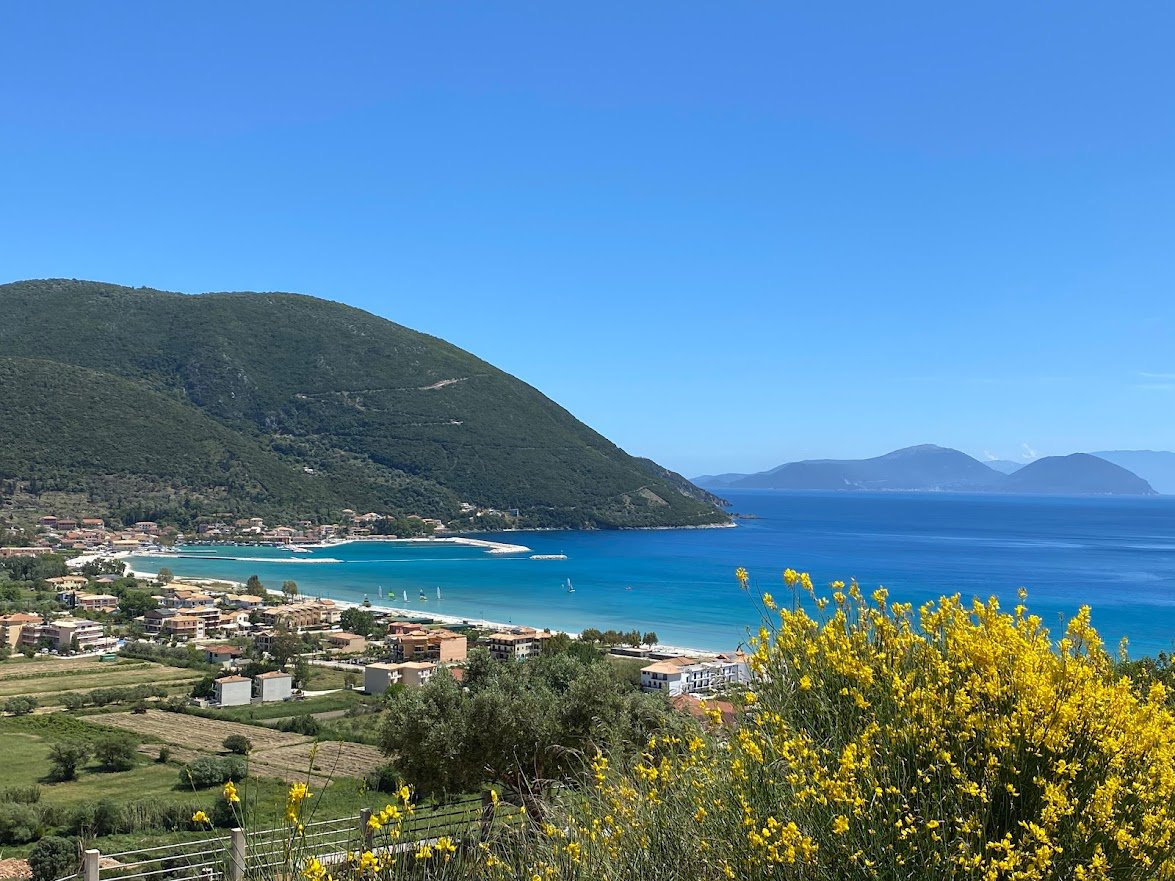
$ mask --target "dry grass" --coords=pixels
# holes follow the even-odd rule
[[[151,710],[144,714],[120,713],[91,717],[86,721],[132,731],[139,735],[159,740],[183,751],[183,755],[220,753],[223,739],[236,733],[248,738],[253,747],[249,759],[252,775],[274,777],[292,782],[306,779],[309,770],[313,781],[320,783],[331,777],[361,777],[385,762],[385,757],[376,749],[367,745],[329,741],[316,743],[313,738],[235,722]]]

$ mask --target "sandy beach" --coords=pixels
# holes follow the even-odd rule
[[[438,624],[466,624],[489,630],[509,632],[524,625],[541,631],[551,629],[537,624],[506,623],[484,619],[436,613],[425,610],[407,608],[374,603],[370,605],[330,597],[305,595],[299,599],[312,600],[330,599],[338,609],[360,608],[377,613],[411,619],[427,619]],[[247,590],[243,582],[226,579],[216,579],[176,576],[173,582],[195,587],[229,586],[238,591]],[[660,644],[652,646],[653,651],[700,657],[713,657],[716,653],[712,651]],[[130,576],[147,581],[155,580],[158,574],[134,569],[127,571]],[[269,595],[284,597],[283,591],[276,589],[265,589]],[[566,632],[571,638],[578,639],[581,635],[576,632]]]

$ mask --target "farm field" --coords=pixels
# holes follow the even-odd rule
[[[0,666],[0,681],[23,678],[31,676],[51,676],[55,674],[64,674],[74,670],[92,668],[114,669],[118,667],[135,666],[145,662],[122,660],[115,662],[103,662],[93,657],[70,658],[50,657],[37,657],[26,659],[18,655],[5,660]]]
[[[254,776],[272,777],[291,782],[310,780],[320,785],[332,777],[362,777],[385,762],[383,755],[373,747],[361,744],[326,741],[316,744],[313,738],[237,722],[152,710],[144,714],[114,713],[88,718],[93,724],[124,729],[142,737],[168,744],[184,754],[220,752],[220,743],[229,735],[238,734],[248,738],[253,748],[249,756],[250,772]]]
[[[154,684],[168,686],[194,683],[204,675],[199,671],[159,665],[149,662],[122,664],[103,663],[94,659],[86,659],[87,663],[69,667],[51,667],[47,664],[22,664],[0,676],[0,699],[21,695],[34,696],[43,703],[52,703],[51,696],[69,691],[84,692],[99,688]]]
[[[265,722],[295,716],[347,710],[365,703],[373,703],[377,700],[368,696],[361,692],[343,690],[298,701],[269,703],[213,710],[217,719],[241,722]]]

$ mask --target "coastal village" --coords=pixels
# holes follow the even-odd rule
[[[343,623],[361,607],[323,597],[305,597],[273,589],[250,593],[239,585],[207,579],[176,578],[168,572],[148,583],[153,606],[135,617],[120,616],[120,597],[107,589],[124,577],[120,558],[137,551],[165,551],[189,539],[183,534],[146,520],[124,528],[109,528],[101,519],[45,516],[29,544],[0,546],[0,558],[35,557],[63,551],[74,556],[71,573],[46,579],[60,610],[45,615],[16,611],[0,616],[0,646],[8,651],[60,655],[110,655],[131,643],[194,647],[208,661],[224,668],[210,696],[192,699],[203,707],[229,707],[297,698],[302,690],[285,669],[269,670],[249,678],[240,671],[251,660],[274,658],[275,639],[295,637],[298,651],[281,651],[280,666],[286,667],[294,655],[352,673],[364,692],[380,696],[392,686],[421,687],[443,666],[459,681],[471,647],[482,646],[497,661],[523,661],[540,653],[556,633],[523,626],[495,629],[477,621],[444,621],[377,610],[363,612],[364,632],[350,632]],[[640,670],[640,689],[676,699],[715,695],[751,681],[745,654],[686,653],[633,641],[627,644],[618,636],[606,646],[614,657],[646,661]],[[308,521],[270,527],[259,517],[201,524],[193,540],[290,546],[377,535],[383,515],[348,511],[346,524],[314,525]],[[444,533],[443,522],[412,516],[422,534]],[[102,574],[80,574],[80,564],[102,562]]]

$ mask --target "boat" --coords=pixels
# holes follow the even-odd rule
[[[378,586],[378,595],[380,599],[384,599],[383,598],[382,586]]]
[[[296,553],[312,553],[311,549],[298,545],[287,545],[289,551]]]
[[[368,596],[364,595],[363,601],[363,605],[366,607],[370,607],[371,606],[371,602]]]
[[[631,591],[634,589],[630,586],[626,586],[625,589],[625,591]]]
[[[439,602],[441,599],[441,590],[439,586],[436,589],[436,597]]]
[[[559,553],[557,554],[539,554],[531,555],[528,559],[537,560],[567,560],[567,555],[563,553]]]
[[[419,601],[424,602],[428,601],[426,594],[421,590],[418,597]]]
[[[570,578],[566,579],[565,588],[567,593],[574,593],[575,591]]]
[[[406,590],[404,590],[403,593],[403,601],[408,604],[409,600],[408,595]]]

